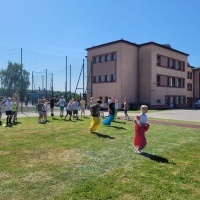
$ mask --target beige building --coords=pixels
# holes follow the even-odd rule
[[[87,49],[87,74],[88,78],[87,91],[87,103],[92,95],[96,99],[101,98],[106,105],[108,97],[115,97],[119,101],[120,109],[125,97],[129,102],[136,106],[140,106],[142,104],[147,104],[151,109],[168,108],[175,106],[181,108],[191,106],[190,101],[193,97],[198,98],[200,97],[199,85],[200,77],[200,70],[197,70],[192,67],[188,66],[188,54],[171,48],[170,45],[161,45],[154,42],[145,43],[140,45],[123,40],[120,40],[92,47]],[[193,74],[195,74],[195,81],[193,82]],[[193,87],[194,83],[199,86]]]
[[[194,87],[193,90],[194,92],[193,95],[194,93],[193,98],[196,99],[200,99],[200,68],[194,68],[193,71],[193,77]]]

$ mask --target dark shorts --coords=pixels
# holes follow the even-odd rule
[[[72,111],[68,110],[67,111],[67,115],[68,113],[71,117],[72,114]]]
[[[60,110],[63,111],[64,110],[64,106],[60,106]]]
[[[78,114],[78,110],[73,110],[73,114]]]
[[[10,111],[6,111],[6,115],[12,115],[12,112]]]
[[[100,111],[104,111],[104,108],[100,107]]]

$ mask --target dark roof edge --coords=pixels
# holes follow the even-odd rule
[[[194,70],[200,70],[200,67],[194,67]]]
[[[88,50],[97,48],[109,45],[111,45],[122,42],[130,45],[137,46],[138,48],[139,45],[135,43],[130,42],[122,39],[118,40],[112,42],[106,43],[99,45],[87,48],[84,50]]]
[[[152,45],[150,44],[154,45],[167,49],[175,52],[183,54],[187,56],[189,56],[189,54],[182,52],[172,48],[170,48],[166,46],[153,42],[147,42],[149,43],[144,43],[139,45],[139,46]]]
[[[184,55],[189,56],[189,54],[182,52],[172,48],[166,47],[168,46],[163,45],[153,42],[149,42],[141,44],[140,45],[135,43],[130,42],[123,39],[119,39],[121,40],[118,40],[110,42],[95,46],[84,49],[87,50],[87,51],[92,49],[99,48],[104,46],[111,45],[122,42],[123,43],[124,43],[135,46],[139,47],[142,46],[151,45],[155,45],[160,47],[163,48],[179,53]]]

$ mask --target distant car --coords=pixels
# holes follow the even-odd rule
[[[195,108],[200,108],[200,99],[196,101],[195,104]]]

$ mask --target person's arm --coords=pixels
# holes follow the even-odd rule
[[[90,107],[90,113],[92,117],[93,115],[93,107]]]
[[[38,105],[36,105],[36,110],[35,110],[37,113],[38,109]]]

